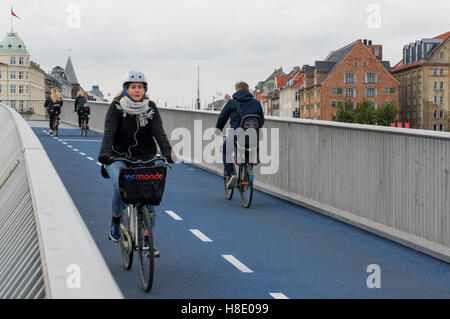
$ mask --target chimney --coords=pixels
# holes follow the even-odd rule
[[[367,39],[364,39],[363,42],[364,45],[367,45]]]
[[[368,45],[372,45],[372,40],[369,40],[368,43]]]

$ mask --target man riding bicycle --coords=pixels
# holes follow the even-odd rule
[[[217,121],[216,128],[222,131],[229,118],[230,120],[230,126],[233,130],[227,138],[227,139],[235,137],[234,129],[240,128],[242,117],[249,115],[258,115],[261,121],[259,127],[262,127],[264,123],[264,114],[260,102],[253,97],[252,93],[250,93],[248,84],[244,82],[238,82],[235,86],[236,92],[233,96],[233,99],[229,100],[223,109]],[[227,153],[227,141],[225,141],[223,145],[223,161],[225,168],[225,173],[228,179],[227,188],[230,189],[234,187],[237,179],[233,161]],[[228,150],[231,155],[232,150]]]
[[[98,158],[100,163],[104,164],[113,185],[112,210],[113,215],[108,238],[117,243],[120,239],[120,225],[121,213],[125,206],[120,195],[119,182],[120,169],[128,167],[126,163],[122,161],[111,162],[111,157],[123,157],[129,159],[146,161],[154,158],[157,152],[157,143],[163,155],[169,163],[173,163],[175,157],[172,153],[172,149],[164,130],[161,118],[156,104],[146,96],[147,88],[147,81],[143,73],[131,71],[126,74],[122,83],[123,87],[122,93],[116,97],[110,106],[105,119],[105,126],[103,140]],[[148,206],[149,211],[153,213],[154,207]],[[155,248],[155,257],[160,255]]]

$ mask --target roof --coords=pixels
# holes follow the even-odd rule
[[[337,62],[327,61],[316,61],[315,64],[317,72],[322,73],[327,73],[332,70],[332,69],[336,63]]]
[[[279,88],[283,87],[286,83],[291,77],[289,76],[277,76],[276,79],[276,87]]]
[[[73,84],[79,84],[78,80],[77,79],[73,65],[70,57],[69,57],[65,68],[65,72],[68,80]]]
[[[13,53],[20,54],[28,54],[26,47],[23,41],[18,35],[17,33],[8,33],[6,37],[4,38],[0,44],[0,54],[9,54]]]
[[[444,40],[448,38],[449,36],[450,38],[450,31],[447,32],[442,34],[435,37],[433,38],[436,39],[444,39]]]
[[[380,61],[381,63],[385,68],[389,73],[391,70],[390,62],[388,61]]]
[[[293,85],[291,86],[294,88],[300,88],[304,81],[303,82],[304,74],[305,73],[301,73],[297,75],[294,79],[295,81]]]

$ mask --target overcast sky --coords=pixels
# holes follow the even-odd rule
[[[10,30],[10,4],[21,19],[14,19],[14,29],[24,41],[33,61],[37,62],[47,72],[57,65],[64,67],[69,53],[69,49],[78,79],[84,89],[90,90],[93,84],[98,84],[103,93],[114,95],[120,91],[123,74],[129,70],[136,69],[143,71],[149,79],[149,96],[160,105],[191,105],[196,98],[197,84],[197,67],[200,66],[200,85],[202,104],[211,102],[216,92],[233,94],[234,82],[246,80],[252,88],[260,81],[266,79],[275,68],[282,67],[287,74],[294,66],[300,66],[324,59],[330,51],[344,46],[358,39],[371,39],[374,43],[383,45],[384,60],[389,60],[392,66],[401,59],[403,45],[425,37],[432,37],[450,30],[450,0],[434,0],[426,2],[415,0],[376,1],[356,0],[317,0],[313,1],[295,0],[223,0],[136,0],[132,1],[102,0],[12,0],[0,2],[0,28],[5,36]]]

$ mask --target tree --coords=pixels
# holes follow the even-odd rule
[[[351,101],[345,101],[343,107],[342,105],[338,105],[338,110],[336,116],[336,121],[341,122],[349,123],[353,123],[354,122],[353,109],[353,105]]]
[[[377,124],[379,125],[386,126],[390,126],[392,122],[396,122],[399,113],[399,109],[398,108],[394,102],[385,102],[377,111]]]
[[[374,107],[373,108],[371,104],[369,101],[363,100],[357,104],[356,108],[354,111],[354,123],[373,125],[375,125],[377,121],[377,113]]]

